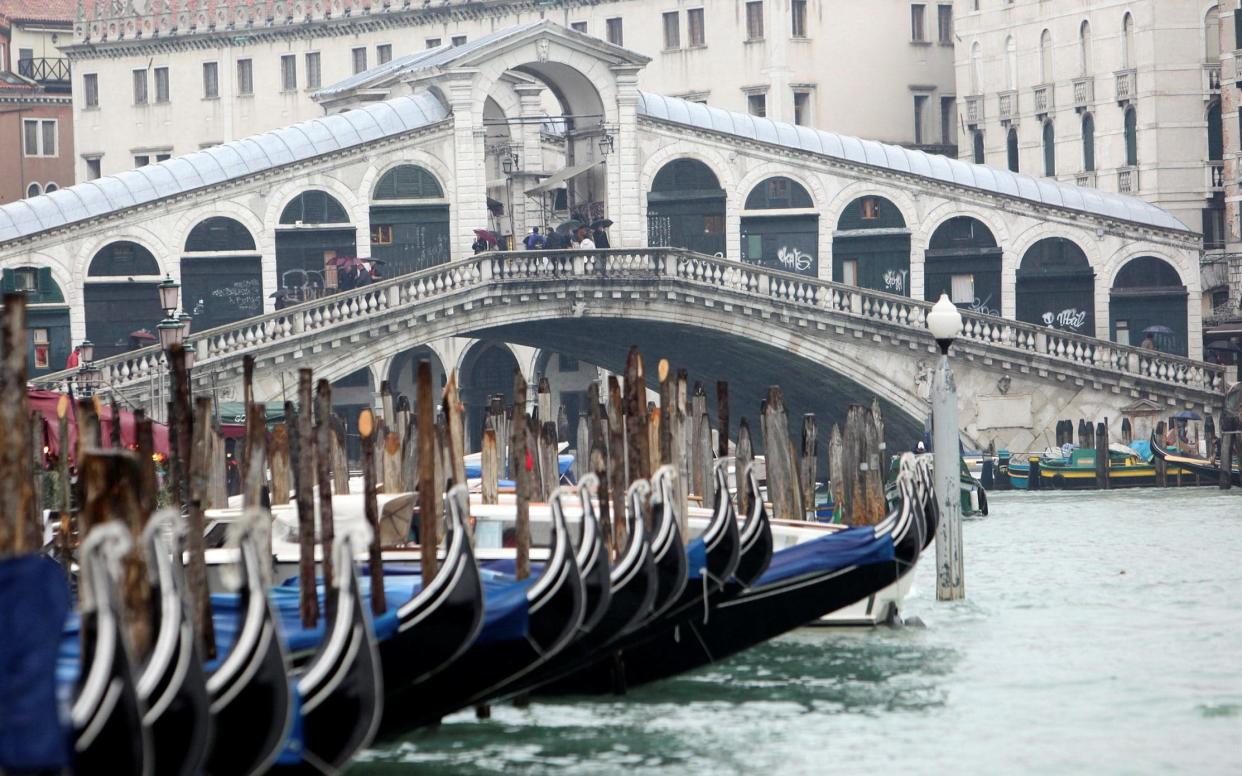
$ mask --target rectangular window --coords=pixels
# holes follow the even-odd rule
[[[800,39],[807,38],[806,0],[791,0],[791,37]]]
[[[145,69],[137,70],[132,70],[133,90],[133,103],[136,105],[144,105],[148,103],[147,82],[147,72]]]
[[[810,116],[810,93],[803,91],[794,91],[793,95],[794,109],[794,123],[797,125],[808,125],[811,123]]]
[[[87,177],[88,180],[94,180],[101,177],[101,159],[98,157],[94,157],[86,159]]]
[[[390,245],[393,241],[393,229],[392,225],[378,224],[372,224],[371,229],[371,243],[374,245]]]
[[[842,263],[842,284],[850,286],[858,286],[858,259],[844,259]]]
[[[13,270],[14,291],[31,292],[38,292],[38,270],[30,268],[21,268]],[[46,330],[36,329],[32,330],[36,343],[40,341],[36,332],[42,331],[44,335],[42,341],[46,343]]]
[[[154,160],[156,163],[169,160],[171,157],[170,153],[155,154]]]
[[[876,220],[880,217],[879,210],[879,203],[876,197],[864,197],[861,202],[861,220]]]
[[[926,105],[929,98],[925,95],[915,95],[913,99],[914,101],[914,141],[917,146],[925,143],[925,123]]]
[[[956,106],[954,97],[941,97],[940,101],[941,113],[940,111],[941,125],[941,142],[946,145],[955,145],[957,141],[956,134]]]
[[[367,70],[367,49],[363,47],[352,48],[352,52],[353,74],[361,73]]]
[[[34,339],[33,346],[33,350],[36,369],[45,369],[49,367],[49,359],[50,346],[47,341],[48,329],[33,329],[32,334]]]
[[[747,40],[755,41],[764,39],[763,8],[763,4],[762,0],[754,0],[746,3],[746,26]]]
[[[583,21],[578,22],[573,22],[569,25],[573,30],[584,34],[588,32],[587,22]]]
[[[305,55],[306,84],[308,89],[318,89],[321,84],[321,61],[319,52],[312,52]]]
[[[451,41],[451,45],[454,47],[465,45],[467,41],[467,36],[463,35],[459,35],[457,36],[452,36]]]
[[[618,17],[606,19],[606,34],[608,42],[614,45],[623,46],[623,25],[622,18]]]
[[[292,54],[281,55],[281,78],[282,90],[287,92],[296,90],[297,86],[296,69],[296,55]]]
[[[205,99],[215,99],[219,98],[218,66],[216,62],[203,63],[203,94]]]
[[[377,53],[377,64],[385,64],[392,60],[392,46],[388,44],[377,45],[376,51]]]
[[[430,38],[426,39],[426,48],[429,49],[437,48],[442,45],[441,38]]]
[[[938,15],[937,19],[938,23],[938,41],[942,44],[951,45],[953,41],[953,28],[952,5],[940,4],[937,8]]]
[[[951,301],[956,304],[973,304],[975,300],[974,282],[974,278],[973,274],[955,274],[951,276],[951,282],[950,291]]]
[[[664,46],[665,50],[680,49],[679,13],[675,11],[673,12],[667,12],[663,14],[663,24]]]
[[[247,96],[253,94],[253,63],[251,59],[242,59],[237,61],[237,91],[239,96]]]
[[[88,108],[96,108],[99,106],[98,85],[98,79],[97,74],[84,74],[83,80],[85,100],[85,106]]]
[[[694,47],[700,47],[705,45],[704,12],[704,8],[696,8],[687,11],[687,20],[689,39],[689,46]]]
[[[925,12],[926,6],[922,4],[913,4],[911,7],[911,40],[915,42],[926,42],[925,17]]]
[[[1115,334],[1114,341],[1119,344],[1126,345],[1132,345],[1130,334],[1129,324],[1127,320],[1119,319],[1115,321]]]
[[[761,93],[747,95],[747,104],[748,112],[752,115],[760,117],[766,116],[766,95]]]
[[[756,234],[745,235],[746,245],[746,257],[752,260],[759,260],[762,256],[762,235]]]
[[[153,69],[155,93],[155,103],[168,103],[170,98],[169,81],[169,71],[167,67],[158,67]]]
[[[57,121],[50,119],[23,119],[23,145],[24,155],[30,157],[38,156],[51,157],[57,156]]]
[[[134,166],[137,167],[146,166],[150,164],[150,155],[134,155]]]

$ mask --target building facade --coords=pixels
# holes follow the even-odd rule
[[[1242,43],[1235,35],[1233,11],[1202,0],[1090,0],[956,0],[955,13],[958,36],[956,67],[963,137],[959,157],[1106,191],[1134,194],[1163,207],[1204,238],[1202,297],[1192,300],[1208,317],[1237,307],[1242,278],[1234,247],[1240,238],[1236,202],[1236,173],[1225,168],[1237,158],[1237,105],[1232,52]],[[1230,69],[1230,79],[1222,79],[1222,64]],[[1155,282],[1155,278],[1138,278],[1139,283]]]
[[[546,19],[645,55],[652,60],[639,76],[642,88],[728,109],[910,146],[950,152],[956,141],[951,2],[913,3],[906,0],[742,0],[708,3],[685,0],[634,0],[466,3],[418,4],[374,1],[173,3],[169,0],[146,0],[117,13],[118,4],[88,1],[66,54],[73,62],[79,158],[77,180],[86,180],[323,115],[312,95],[321,88],[369,68],[429,48],[459,45],[506,27]]]
[[[72,34],[72,12],[68,3],[57,0],[5,0],[0,6],[0,204],[70,186],[74,183],[73,117],[68,60],[58,53],[57,45],[68,42]]]

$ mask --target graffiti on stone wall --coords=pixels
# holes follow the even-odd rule
[[[784,268],[799,271],[805,271],[811,267],[814,258],[808,254],[804,253],[797,248],[789,248],[782,246],[777,253],[777,259]]]
[[[899,294],[905,294],[908,270],[893,270],[889,269],[883,274],[884,290]]]
[[[986,315],[999,316],[1001,311],[988,306],[991,300],[990,295],[982,300],[977,297],[971,303],[967,305],[968,309],[974,312]]]
[[[1041,317],[1044,324],[1046,326],[1078,331],[1084,326],[1088,312],[1074,308],[1067,308],[1056,313],[1049,311],[1044,312]]]

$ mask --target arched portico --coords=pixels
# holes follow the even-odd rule
[[[1037,242],[1024,253],[1016,275],[1015,294],[1016,316],[1018,320],[1091,336],[1095,335],[1095,276],[1085,251],[1076,243],[1064,237],[1048,237]]]
[[[648,246],[679,247],[711,255],[725,256],[726,248],[726,193],[715,173],[704,162],[690,158],[679,158],[667,163],[656,173],[647,196],[647,214]]]
[[[165,315],[159,306],[159,265],[153,253],[144,245],[128,240],[117,240],[102,247],[92,256],[87,269],[87,282],[83,289],[86,326],[86,336],[95,346],[96,359],[101,359],[156,342],[155,327]]]
[[[907,296],[911,296],[910,273],[911,236],[902,212],[894,202],[877,194],[869,194],[855,199],[848,204],[837,222],[833,240],[833,268],[832,277],[834,281]]]
[[[934,301],[943,293],[960,307],[987,314],[999,315],[1002,308],[1002,252],[991,230],[979,219],[969,216],[954,216],[940,224],[932,234],[925,255],[925,300]]]
[[[1140,345],[1149,337],[1155,348],[1163,352],[1186,355],[1188,350],[1188,292],[1175,267],[1157,256],[1140,256],[1127,261],[1116,274],[1110,292],[1110,332],[1113,340],[1123,344]]]
[[[202,220],[193,227],[187,236],[181,260],[181,272],[183,308],[194,318],[193,326],[199,330],[211,328],[261,314],[264,309],[264,289],[262,279],[262,260],[253,235],[247,227],[238,220],[225,216],[212,216]]]

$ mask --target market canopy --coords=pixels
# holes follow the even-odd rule
[[[590,162],[566,167],[553,174],[542,182],[529,188],[525,192],[528,196],[539,195],[552,191],[563,186],[571,179],[603,163],[603,159]]]
[[[28,395],[32,414],[38,417],[42,430],[47,456],[59,456],[63,442],[59,437],[59,427],[57,413],[57,405],[64,393],[40,390],[29,390]],[[119,414],[121,445],[126,448],[135,448],[137,444],[136,423],[134,415],[131,411],[122,409]],[[99,419],[101,436],[107,446],[112,433],[112,406],[99,401],[96,406]],[[67,417],[69,460],[74,463],[74,452],[77,448],[77,426],[75,408],[70,400]],[[168,427],[159,423],[153,423],[153,441],[155,452],[165,455],[169,453]]]

